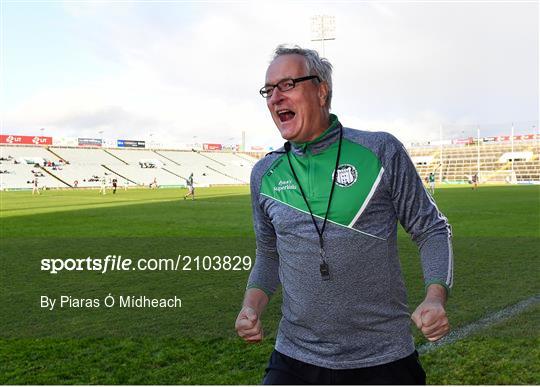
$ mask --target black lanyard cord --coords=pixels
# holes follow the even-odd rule
[[[342,142],[343,132],[343,127],[340,128],[339,143],[337,153],[336,162],[334,171],[332,184],[325,216],[321,229],[319,229],[318,225],[312,211],[309,203],[295,171],[293,167],[291,162],[289,153],[291,146],[289,142],[285,143],[285,148],[287,156],[288,162],[294,177],[299,187],[303,198],[311,216],[312,221],[319,237],[319,241],[321,252],[321,256],[324,264],[326,264],[324,257],[324,241],[323,236],[325,229],[333,195],[336,182],[337,178]]]

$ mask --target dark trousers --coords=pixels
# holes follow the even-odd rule
[[[353,369],[344,369],[336,370],[312,365],[289,357],[275,350],[272,354],[262,384],[269,385],[332,384],[345,385],[426,385],[426,375],[419,361],[417,351],[407,357],[390,363],[369,367]]]

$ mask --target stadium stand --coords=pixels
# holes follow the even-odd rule
[[[496,143],[481,143],[481,145],[446,145],[441,148],[436,146],[426,147],[414,147],[409,149],[410,155],[422,179],[434,171],[440,182],[459,183],[469,182],[474,174],[478,174],[480,183],[527,183],[540,182],[540,162],[538,141],[524,141],[514,142],[513,149],[510,142]]]
[[[64,148],[52,147],[48,149],[70,163],[60,170],[49,168],[51,173],[66,182],[71,186],[77,185],[78,188],[91,187],[99,187],[101,178],[106,175],[107,181],[117,178],[119,181],[122,177],[112,172],[102,165],[110,165],[123,164],[120,160],[115,159],[102,149],[86,148]]]
[[[55,154],[51,153],[45,147],[31,147],[1,146],[0,151],[2,160],[0,160],[0,171],[3,171],[0,175],[0,189],[22,189],[26,188],[31,189],[33,180],[37,178],[39,188],[50,187],[68,187],[70,186],[49,172],[46,166],[50,164],[52,169],[52,163],[63,165]]]
[[[101,178],[105,176],[109,182],[116,177],[121,187],[127,180],[130,186],[147,186],[156,179],[159,186],[184,187],[187,177],[193,172],[196,186],[248,184],[252,167],[263,154],[251,154],[230,152],[102,148],[6,145],[0,147],[1,154],[0,167],[0,183],[2,189],[31,189],[34,176],[38,175],[39,187],[60,188],[76,187],[81,188],[99,187]],[[508,141],[465,145],[417,146],[407,149],[421,177],[425,179],[433,171],[440,183],[466,183],[471,181],[473,175],[478,174],[480,183],[540,183],[540,141],[536,140],[514,141],[514,146]]]
[[[250,156],[240,157],[237,154],[216,152],[201,152],[201,155],[215,161],[220,165],[212,166],[218,171],[235,179],[244,183],[249,183],[251,170],[257,160],[251,161],[246,157]]]
[[[160,150],[155,152],[164,157],[171,162],[166,168],[170,168],[173,171],[186,178],[193,172],[195,184],[197,186],[221,185],[234,184],[247,184],[249,180],[247,181],[242,180],[223,172],[226,170],[226,166],[208,156],[209,152],[180,151],[166,150]]]

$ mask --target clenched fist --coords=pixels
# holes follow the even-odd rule
[[[255,309],[247,306],[244,306],[239,313],[235,324],[235,328],[239,336],[249,343],[256,343],[261,342],[263,338],[263,334],[262,325],[258,314]]]
[[[444,336],[449,332],[450,328],[449,322],[445,310],[446,290],[438,285],[431,285],[428,290],[428,294],[425,299],[416,309],[411,318],[424,335],[429,341],[434,341],[438,340]]]

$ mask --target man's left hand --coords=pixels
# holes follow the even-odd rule
[[[446,293],[446,289],[439,285],[430,285],[425,299],[416,309],[411,318],[424,335],[429,341],[434,341],[438,340],[447,334],[450,329],[449,322],[445,311]]]

